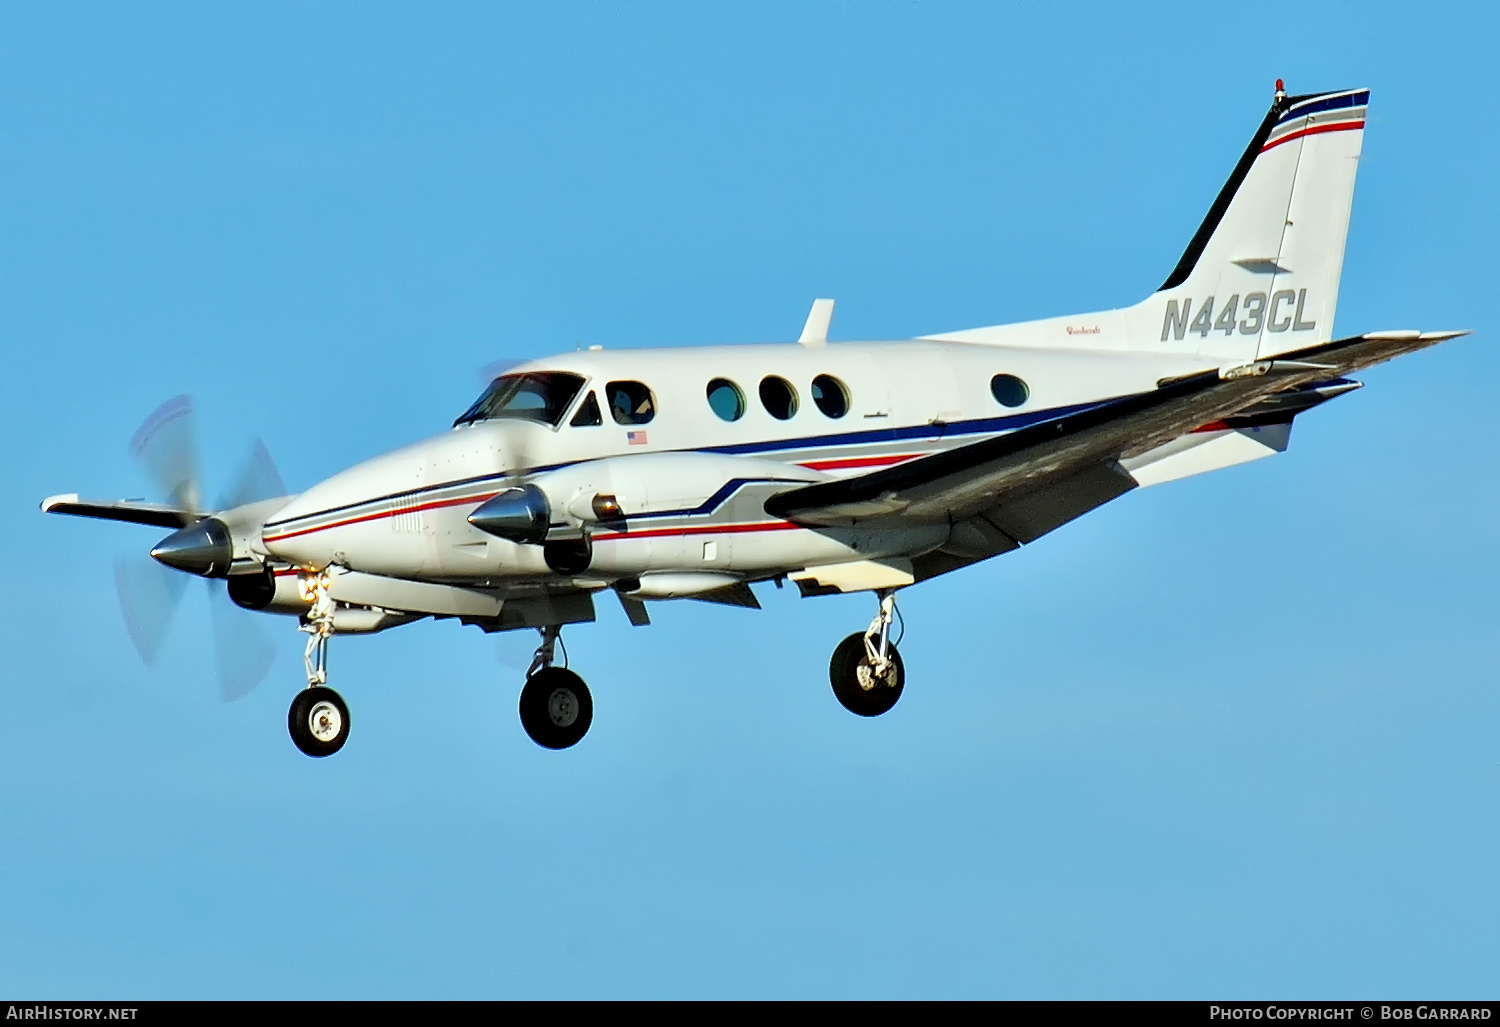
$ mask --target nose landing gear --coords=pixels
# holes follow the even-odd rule
[[[335,604],[329,593],[330,578],[328,570],[317,574],[304,576],[299,580],[303,596],[312,605],[298,629],[310,635],[303,655],[308,686],[294,697],[288,713],[289,732],[294,743],[304,754],[317,758],[329,756],[339,751],[347,739],[350,727],[350,718],[347,706],[337,692],[327,686],[327,646],[333,630]]]
[[[844,707],[857,715],[871,717],[885,713],[895,705],[904,687],[904,667],[895,644],[889,637],[891,625],[896,615],[894,590],[879,592],[880,609],[865,632],[850,634],[835,648],[830,664],[830,679],[835,696]]]
[[[540,746],[551,749],[567,749],[582,739],[590,726],[593,712],[591,694],[581,677],[564,667],[553,666],[554,650],[560,634],[560,625],[541,628],[542,642],[536,651],[519,699],[519,712],[522,725],[529,737]]]

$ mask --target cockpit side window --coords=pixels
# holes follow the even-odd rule
[[[597,426],[602,425],[602,415],[594,392],[590,390],[569,423],[574,427]]]
[[[606,386],[606,397],[613,419],[618,423],[624,425],[639,425],[648,423],[654,418],[656,410],[654,397],[649,387],[639,381],[613,381]]]
[[[584,379],[570,372],[517,372],[497,377],[474,404],[454,422],[454,426],[492,419],[518,419],[535,421],[555,427],[583,385]]]

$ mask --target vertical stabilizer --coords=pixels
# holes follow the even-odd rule
[[[1359,89],[1287,98],[1279,87],[1274,103],[1174,270],[1158,292],[1129,312],[1131,348],[1193,353],[1225,360],[1251,360],[1330,341],[1369,91]]]

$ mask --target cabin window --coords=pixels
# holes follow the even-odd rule
[[[656,406],[653,394],[645,384],[637,381],[613,381],[606,386],[606,397],[613,419],[621,425],[639,425],[649,423],[655,416]]]
[[[814,403],[823,414],[832,419],[842,418],[849,410],[850,402],[847,387],[838,379],[824,373],[812,379],[811,392]]]
[[[708,383],[706,393],[708,403],[712,410],[720,419],[730,422],[736,421],[744,415],[746,405],[743,393],[734,382],[723,378],[715,378]]]
[[[1023,380],[1015,376],[1007,374],[997,374],[992,379],[990,385],[991,392],[997,402],[1006,407],[1019,407],[1029,399],[1029,388]]]
[[[519,419],[535,421],[556,426],[584,383],[582,376],[563,372],[522,372],[496,377],[478,400],[455,422],[455,426],[489,419]]]
[[[798,404],[797,395],[791,383],[777,376],[767,376],[761,382],[759,388],[759,396],[764,407],[773,417],[782,420],[790,419],[796,412]]]
[[[600,426],[602,422],[602,415],[594,391],[590,390],[587,395],[570,421],[570,425],[575,427],[592,426]]]

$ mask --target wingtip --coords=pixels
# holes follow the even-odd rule
[[[1439,342],[1472,334],[1474,330],[1450,330],[1425,332],[1414,329],[1390,330],[1365,333],[1362,338],[1372,341],[1408,341]]]
[[[61,494],[50,496],[44,499],[40,505],[41,512],[47,513],[52,511],[56,507],[60,505],[77,503],[79,499],[79,494],[75,493]]]

